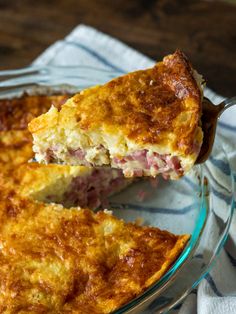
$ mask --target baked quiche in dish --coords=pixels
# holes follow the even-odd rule
[[[126,177],[155,176],[159,174],[172,179],[177,179],[191,169],[195,162],[200,150],[203,138],[203,133],[201,127],[201,119],[203,91],[203,81],[201,77],[192,67],[186,56],[181,51],[177,51],[171,55],[166,56],[163,60],[150,69],[137,71],[114,79],[102,86],[96,86],[82,91],[66,101],[59,109],[54,106],[46,113],[32,120],[29,125],[29,129],[33,136],[34,142],[33,148],[36,160],[40,163],[54,163],[71,165],[100,166],[106,165],[115,168],[121,169]]]
[[[134,223],[127,223],[114,217],[111,212],[106,210],[95,213],[86,206],[93,208],[101,204],[104,198],[132,182],[122,177],[121,170],[107,168],[94,169],[83,166],[43,165],[28,162],[32,157],[32,138],[26,128],[29,121],[36,116],[46,111],[53,101],[55,107],[59,108],[66,97],[62,96],[25,96],[18,99],[0,101],[0,242],[0,313],[111,313],[130,301],[144,291],[165,274],[183,251],[189,239],[189,235],[177,235],[149,226],[140,226]],[[60,202],[66,206],[79,205],[68,209],[54,202]]]

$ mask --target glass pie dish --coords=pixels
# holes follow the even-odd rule
[[[197,165],[184,177],[177,181],[166,181],[159,177],[157,185],[147,180],[140,180],[133,184],[125,190],[110,198],[110,208],[116,216],[127,221],[142,221],[143,224],[155,226],[177,234],[190,234],[191,238],[181,255],[162,278],[143,293],[113,313],[163,313],[173,308],[182,301],[210,270],[227,237],[234,209],[234,182],[227,156],[217,137],[210,158],[203,164]],[[4,99],[18,97],[25,93],[32,95],[74,93],[89,86],[101,84],[123,73],[84,66],[78,67],[32,67],[21,70],[5,71],[0,72],[0,98]]]

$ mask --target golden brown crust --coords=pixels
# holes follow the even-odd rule
[[[172,55],[167,56],[163,59],[163,63],[166,68],[166,73],[164,73],[164,81],[174,92],[176,97],[180,99],[184,99],[188,97],[195,98],[199,106],[201,110],[201,94],[196,81],[194,77],[193,72],[192,66],[187,58],[184,53],[178,50]]]
[[[70,118],[76,116],[77,128],[84,130],[95,130],[103,126],[112,133],[122,131],[124,136],[138,144],[165,145],[168,141],[174,150],[178,150],[184,154],[192,154],[194,146],[195,133],[200,121],[201,111],[201,92],[195,80],[192,68],[189,62],[182,52],[177,51],[173,54],[164,58],[163,62],[158,63],[152,68],[147,70],[137,71],[115,79],[104,85],[88,89],[76,95],[63,106],[59,114],[59,121],[68,121],[68,126],[70,123]],[[36,132],[50,126],[45,115],[41,117],[33,120],[30,124],[30,128],[31,132]]]
[[[95,214],[89,210],[65,209],[59,206],[49,206],[19,197],[14,191],[0,190],[0,243],[1,247],[0,258],[0,276],[1,280],[0,309],[10,310],[14,313],[21,311],[27,312],[31,310],[35,313],[90,313],[109,313],[134,298],[156,280],[160,278],[182,251],[188,240],[188,236],[176,236],[165,231],[149,227],[139,227],[133,224],[126,224],[122,221],[102,212]]]
[[[68,95],[48,96],[39,95],[37,96],[31,96],[25,95],[19,98],[9,99],[0,99],[0,131],[17,130],[23,130],[27,129],[28,123],[34,118],[46,112],[50,108],[52,104],[58,108],[60,108],[63,103],[68,99]]]

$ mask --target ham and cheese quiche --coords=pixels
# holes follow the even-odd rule
[[[33,156],[31,136],[26,129],[29,120],[48,109],[52,102],[59,108],[63,97],[23,96],[22,98],[10,100],[0,100],[0,248],[0,313],[82,313],[110,313],[133,299],[164,275],[182,252],[190,235],[175,235],[157,228],[127,223],[114,217],[107,211],[94,212],[86,208],[88,206],[95,207],[99,205],[103,197],[128,184],[119,171],[114,169],[93,169],[82,166],[42,165],[26,162]],[[61,202],[69,206],[75,204],[85,208],[76,207],[68,209],[58,204],[45,202]]]
[[[30,197],[37,200],[48,202],[60,203],[67,207],[75,206],[88,207],[92,209],[99,207],[100,205],[107,206],[107,198],[116,192],[119,192],[133,181],[124,178],[121,170],[105,168],[94,169],[83,166],[42,165],[35,163],[27,163],[33,157],[32,146],[32,137],[27,129],[28,122],[34,117],[48,110],[53,102],[55,106],[60,107],[67,97],[66,96],[25,96],[18,99],[6,100],[0,100],[0,164],[1,168],[0,177],[0,185],[10,188],[14,188],[19,195]]]
[[[53,106],[48,112],[32,120],[28,128],[33,133],[34,143],[33,148],[36,160],[41,163],[54,163],[74,165],[97,166],[109,165],[114,168],[122,169],[125,177],[142,176],[155,176],[160,173],[173,179],[177,179],[190,169],[194,165],[202,144],[203,134],[201,129],[202,81],[201,76],[194,70],[183,52],[177,51],[173,54],[166,56],[163,60],[150,69],[138,71],[116,78],[102,86],[96,86],[80,92],[70,99],[59,109]]]
[[[174,235],[169,232],[146,226],[140,226],[117,219],[109,213],[102,211],[95,213],[88,209],[80,209],[76,208],[66,209],[56,204],[47,204],[19,196],[15,190],[0,189],[0,279],[0,313],[75,313],[80,314],[91,313],[111,313],[140,294],[162,276],[167,271],[183,250],[189,238],[188,235]]]

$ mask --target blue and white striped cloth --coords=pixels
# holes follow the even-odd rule
[[[90,27],[83,25],[79,25],[63,40],[58,41],[50,47],[39,57],[35,60],[34,65],[43,66],[43,65],[78,66],[88,65],[116,71],[121,74],[135,70],[149,67],[153,65],[154,61],[145,56],[117,40]],[[176,309],[173,313],[186,314],[192,314],[196,313],[205,314],[232,314],[236,313],[236,219],[234,215],[228,240],[225,247],[212,270],[200,284],[186,299],[183,304]],[[236,173],[236,107],[229,110],[222,116],[218,131],[222,140],[225,149],[229,156],[234,173]],[[207,89],[206,94],[214,103],[218,103],[224,98]]]

